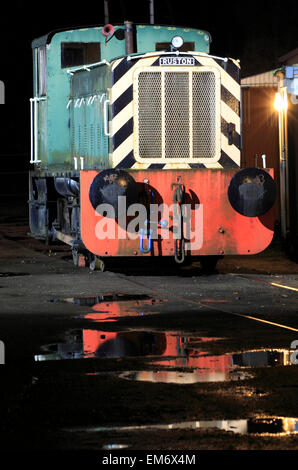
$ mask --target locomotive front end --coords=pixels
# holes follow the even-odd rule
[[[254,174],[240,174],[240,154],[241,148],[239,63],[235,60],[217,57],[195,51],[183,52],[177,50],[130,55],[113,62],[111,68],[112,84],[103,106],[106,134],[109,140],[109,168],[102,171],[81,171],[82,240],[87,248],[98,256],[174,256],[178,263],[183,262],[186,256],[221,256],[227,254],[251,254],[260,252],[271,242],[273,234],[273,224],[271,208],[274,202],[274,186],[272,170],[251,169]],[[113,203],[108,195],[113,195]]]

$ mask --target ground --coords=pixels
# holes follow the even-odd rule
[[[46,245],[28,236],[27,215],[9,213],[0,218],[0,290],[1,294],[0,339],[5,345],[5,364],[1,365],[2,398],[0,403],[1,417],[1,449],[48,450],[101,450],[110,445],[121,445],[130,450],[296,450],[298,446],[297,366],[293,362],[291,344],[298,339],[298,264],[289,260],[277,240],[262,254],[249,257],[231,257],[220,260],[214,273],[206,275],[196,261],[190,266],[180,267],[167,263],[114,260],[108,264],[105,273],[74,267],[67,245]],[[248,350],[250,365],[244,365],[242,353]],[[257,361],[252,351],[261,351]],[[234,432],[241,423],[244,432]],[[158,425],[172,425],[168,429]]]

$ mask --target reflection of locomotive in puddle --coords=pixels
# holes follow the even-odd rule
[[[214,429],[231,432],[238,434],[270,435],[281,436],[298,433],[298,418],[282,417],[254,417],[256,418],[229,420],[203,420],[176,422],[169,424],[156,424],[132,426],[120,426],[107,428],[111,431],[125,431],[125,432],[148,429],[153,430],[193,430],[191,429],[199,430]],[[85,432],[95,432],[106,431],[107,427],[100,427],[92,427],[76,428],[77,432],[81,429]],[[73,429],[68,430],[73,431]]]
[[[189,350],[189,343],[194,341],[199,343],[212,338],[194,338],[177,335],[179,333],[146,331],[147,330],[131,331],[109,332],[88,329],[90,330],[72,330],[66,333],[66,342],[57,344],[48,345],[43,348],[44,351],[51,354],[36,356],[36,360],[49,359],[62,359],[71,357],[75,358],[80,357],[103,357],[101,358],[132,356],[160,356],[169,359],[164,362],[164,365],[171,365],[170,363],[174,358],[182,360],[181,366],[189,362],[191,354],[199,354],[194,350]]]
[[[95,357],[113,357],[134,356],[162,355],[166,348],[166,336],[161,333],[155,333],[144,331],[134,331],[130,332],[108,333],[101,333],[99,340],[98,345],[95,351]]]
[[[151,363],[159,368],[158,372],[152,370],[139,371],[134,380],[160,381],[164,382],[187,383],[202,381],[222,381],[227,379],[232,361],[229,355],[211,356],[201,350],[203,345],[208,342],[219,338],[205,338],[182,336],[175,332],[130,331],[112,332],[93,330],[73,330],[67,333],[67,342],[63,344],[50,345],[45,348],[46,354],[35,356],[35,360],[49,360],[87,358],[146,357],[158,357],[158,361]],[[187,368],[187,372],[175,372],[172,368]],[[132,378],[124,374],[122,378]]]
[[[240,366],[249,367],[267,366],[282,365],[287,365],[291,364],[290,355],[290,351],[286,350],[269,350],[262,350],[250,351],[234,354],[232,356],[233,360],[233,364]]]
[[[248,434],[259,434],[282,435],[298,432],[298,421],[296,418],[276,417],[257,417],[246,420],[242,419],[238,420],[204,421],[198,421],[198,428],[216,428],[227,431],[231,431],[235,433]]]
[[[253,419],[247,420],[247,432],[253,434],[255,433],[260,434],[285,434],[296,433],[298,430],[298,420],[293,418],[286,418],[278,417],[268,418],[264,417],[266,418]]]
[[[155,299],[143,299],[141,300],[133,300],[100,302],[95,303],[92,307],[92,311],[83,318],[90,319],[97,322],[106,322],[117,321],[115,320],[121,317],[136,316],[141,316],[145,315],[144,309],[146,309],[146,314],[152,313],[145,308],[152,306],[161,302],[165,302],[165,300]]]
[[[94,330],[72,330],[66,334],[66,343],[50,345],[45,348],[46,354],[35,356],[35,360],[47,360],[85,358],[148,357],[152,356],[158,357],[158,361],[151,362],[158,370],[147,370],[135,372],[129,372],[122,374],[123,378],[145,381],[160,382],[192,383],[197,382],[216,382],[230,380],[236,380],[248,378],[248,374],[238,369],[244,367],[259,367],[290,364],[290,352],[286,350],[261,350],[230,354],[211,355],[204,351],[206,343],[220,339],[199,337],[181,336],[176,332],[158,332],[141,330],[132,331],[109,332]],[[187,369],[186,371],[173,371],[174,368]]]
[[[167,343],[165,334],[143,331],[121,332],[108,332],[93,330],[73,330],[66,333],[66,343],[51,344],[43,347],[45,354],[35,356],[36,361],[46,360],[71,359],[90,357],[110,358],[114,357],[135,356],[162,355],[166,348]]]

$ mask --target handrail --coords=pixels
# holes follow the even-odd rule
[[[42,161],[38,159],[38,102],[47,100],[47,98],[45,97],[33,97],[35,98],[30,98],[30,119],[31,141],[31,154],[30,163],[39,163]]]
[[[104,59],[102,61],[85,65],[69,69],[68,68],[66,72],[71,75],[79,71],[86,70],[87,70],[89,73],[91,68],[101,65],[106,65],[110,66],[111,65],[108,61]]]
[[[109,133],[108,124],[108,103],[111,101],[108,99],[107,98],[104,102],[104,131],[105,135],[109,137],[110,136],[113,134]]]
[[[127,61],[131,61],[131,60],[143,58],[148,57],[160,56],[165,55],[169,55],[173,56],[174,55],[178,56],[181,55],[198,56],[215,59],[222,60],[226,63],[229,59],[230,58],[212,55],[202,52],[191,52],[173,51],[169,52],[163,51],[160,51],[156,52],[141,54],[127,56]]]

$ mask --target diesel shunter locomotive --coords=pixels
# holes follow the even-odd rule
[[[210,35],[206,31],[181,27],[134,24],[128,21],[118,26],[106,25],[54,31],[32,42],[34,96],[31,100],[31,159],[29,207],[30,229],[33,236],[46,241],[61,240],[71,247],[75,264],[103,269],[106,257],[173,257],[178,264],[197,256],[203,264],[214,263],[223,255],[246,255],[258,253],[268,246],[273,236],[273,206],[275,199],[275,187],[272,168],[241,168],[240,61],[210,54]]]

